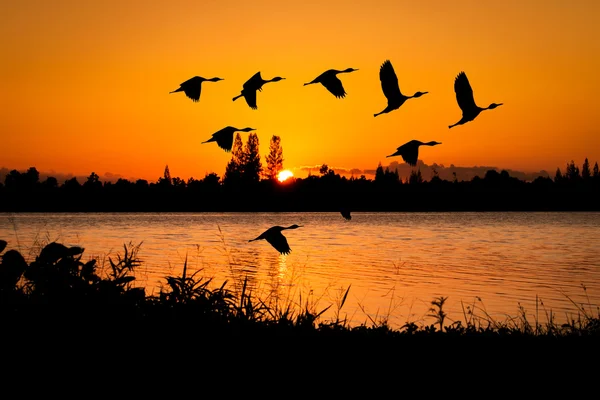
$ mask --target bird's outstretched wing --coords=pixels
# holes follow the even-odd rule
[[[397,148],[396,154],[401,155],[404,161],[408,164],[412,166],[416,166],[418,158],[418,148],[419,142],[415,140],[412,140]]]
[[[344,98],[346,94],[341,81],[336,75],[332,74],[326,77],[325,79],[321,80],[322,85],[337,98]]]
[[[380,69],[380,78],[382,90],[385,96],[388,100],[388,102],[398,102],[402,95],[399,87],[398,80],[393,67],[390,61],[386,60],[382,65]]]
[[[459,106],[463,112],[468,112],[473,110],[477,107],[475,103],[472,89],[468,79],[464,72],[460,72],[455,79],[454,88],[456,95],[457,102]]]
[[[262,79],[260,71],[259,71],[244,83],[243,88],[246,90],[257,90],[262,91],[262,86],[264,82],[264,80]]]
[[[249,107],[255,110],[257,109],[257,99],[256,90],[252,89],[248,89],[248,90],[244,89],[244,97]]]
[[[282,254],[286,255],[290,253],[292,251],[291,250],[286,238],[280,233],[272,235],[269,235],[266,239],[274,248]]]
[[[234,129],[231,127],[226,127],[213,134],[213,136],[218,146],[227,152],[231,151],[233,144],[233,139]]]
[[[199,77],[194,77],[184,82],[180,85],[187,97],[195,102],[199,101],[200,96],[201,92],[201,87],[202,79]]]

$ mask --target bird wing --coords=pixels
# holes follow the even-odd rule
[[[288,242],[284,235],[280,232],[276,232],[276,233],[268,235],[266,239],[272,246],[282,254],[286,255],[291,252]]]
[[[383,92],[385,96],[389,102],[395,102],[399,101],[402,95],[399,87],[398,80],[393,67],[390,61],[386,60],[382,65],[380,69],[380,77],[381,85]]]
[[[405,162],[412,166],[416,166],[418,157],[418,149],[420,142],[416,140],[412,140],[397,148],[397,154],[401,155]]]
[[[224,128],[213,134],[213,136],[218,146],[227,152],[231,151],[233,143],[233,134],[235,129],[229,126]]]
[[[249,107],[253,109],[257,109],[257,99],[256,90],[252,89],[247,90],[245,89],[243,94],[246,101]]]
[[[457,102],[459,106],[463,112],[469,112],[477,107],[475,103],[472,89],[468,79],[465,73],[461,71],[455,79],[454,88],[456,95]]]
[[[201,92],[201,87],[202,79],[199,77],[194,77],[184,82],[180,85],[183,89],[187,97],[196,102],[199,101],[200,96]]]
[[[344,98],[346,94],[341,81],[335,74],[329,74],[325,76],[321,80],[322,85],[337,98]]]
[[[257,90],[262,91],[262,85],[264,84],[264,80],[262,79],[261,74],[262,73],[258,72],[254,75],[244,83],[243,88],[246,90]]]

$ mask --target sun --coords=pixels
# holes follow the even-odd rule
[[[278,175],[278,179],[280,182],[284,182],[286,180],[291,177],[293,177],[293,173],[289,170],[282,170]]]

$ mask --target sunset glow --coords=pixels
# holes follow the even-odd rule
[[[271,0],[216,2],[171,1],[151,3],[139,0],[76,3],[28,0],[8,2],[3,8],[0,41],[5,62],[1,63],[0,141],[4,150],[0,167],[22,170],[34,166],[40,171],[87,176],[93,171],[102,177],[157,180],[168,163],[172,176],[200,179],[212,171],[222,177],[231,154],[200,142],[225,126],[254,127],[260,140],[261,157],[267,156],[270,137],[279,135],[286,165],[300,177],[309,172],[303,167],[326,164],[338,173],[349,171],[372,178],[378,164],[390,165],[386,156],[408,140],[438,141],[444,144],[421,152],[419,158],[428,165],[489,166],[524,171],[546,170],[551,174],[571,160],[600,162],[600,118],[596,100],[600,85],[596,76],[600,66],[600,2],[585,1],[511,2],[498,3],[469,0],[416,2],[397,0],[347,2],[335,0],[321,4],[317,13],[312,2],[283,2]],[[494,102],[504,104],[496,110],[483,112],[476,120],[449,130],[448,126],[462,118],[453,89],[454,78],[463,70],[468,75],[477,104],[483,108]],[[394,112],[372,117],[387,106],[378,77],[383,61],[392,61],[402,93],[429,92],[418,99],[410,99]],[[259,71],[266,80],[281,75],[285,80],[266,84],[257,95],[257,109],[252,109],[241,99],[232,102],[246,80]],[[348,95],[337,99],[320,84],[302,86],[328,69],[358,69],[339,76]],[[194,76],[224,80],[203,83],[198,103],[180,93],[169,93]]]
[[[291,177],[293,177],[293,173],[289,170],[282,170],[278,175],[278,179],[280,182],[284,182],[286,180]]]

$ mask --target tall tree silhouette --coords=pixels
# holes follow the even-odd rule
[[[375,182],[383,183],[385,179],[385,174],[382,166],[381,163],[379,163],[375,173]]]
[[[165,168],[164,173],[162,178],[159,178],[159,184],[167,185],[171,185],[172,184],[172,180],[168,165],[166,165]]]
[[[582,166],[581,175],[582,178],[586,181],[588,181],[591,175],[591,173],[588,158],[586,157],[584,162]]]
[[[568,163],[566,169],[565,176],[568,180],[573,182],[577,181],[580,177],[580,174],[579,167],[576,166],[573,160],[572,159],[571,163]]]
[[[598,178],[600,177],[598,163],[596,162],[593,169],[593,176],[594,180],[600,179]]]
[[[262,170],[263,170],[259,152],[259,140],[256,133],[250,133],[244,149],[244,161],[242,173],[242,178],[244,183],[254,183],[259,181]]]
[[[417,171],[413,170],[411,172],[409,179],[409,184],[419,184],[423,183],[423,180],[422,175],[419,168]]]
[[[279,136],[273,135],[270,142],[270,148],[268,156],[266,158],[267,165],[266,172],[266,178],[273,180],[277,179],[277,175],[283,168],[283,150],[281,146],[281,141]]]
[[[554,180],[555,183],[559,183],[563,180],[563,176],[561,172],[560,168],[557,168],[555,175]]]
[[[223,184],[228,185],[235,185],[240,183],[243,169],[245,162],[245,156],[244,152],[240,133],[236,133],[232,149],[232,157],[227,166],[223,178]]]

